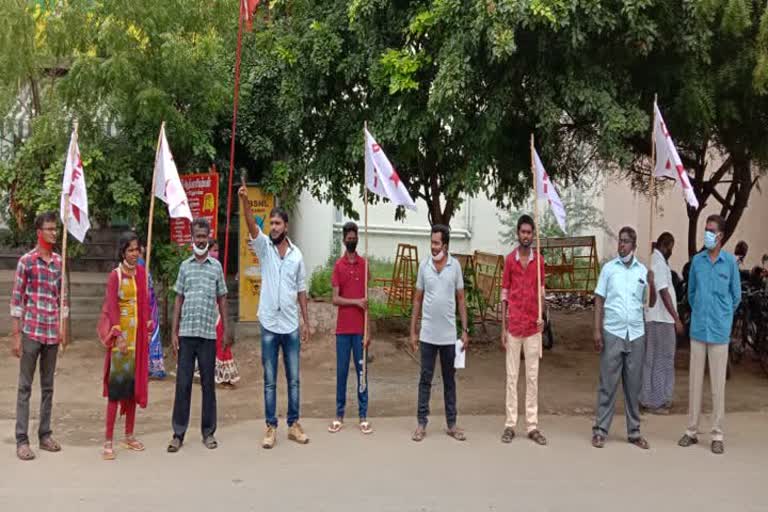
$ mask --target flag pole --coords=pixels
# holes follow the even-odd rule
[[[650,189],[650,201],[649,224],[649,254],[653,256],[653,244],[654,222],[656,202],[656,181],[655,177],[656,159],[655,137],[657,100],[657,94],[654,94],[653,113],[653,122],[651,134],[651,166]]]
[[[62,246],[62,281],[60,298],[59,321],[59,330],[62,341],[62,351],[66,350],[67,341],[65,338],[65,326],[67,315],[65,309],[68,297],[67,266],[68,236],[68,229],[70,209],[70,191],[64,191],[64,220]],[[73,124],[74,139],[70,144],[67,160],[74,163],[74,158],[73,151],[78,139],[78,122],[76,119]]]
[[[541,263],[539,260],[541,257],[541,251],[539,230],[538,199],[538,178],[535,160],[535,143],[534,134],[531,132],[530,143],[531,168],[533,176],[534,198],[534,218],[536,242],[536,249],[538,253],[538,257],[536,261],[537,277],[538,319],[540,323],[543,319],[542,300],[542,295],[541,290],[542,286]],[[540,336],[539,358],[543,357],[543,344],[542,340],[543,336]]]
[[[239,2],[240,7],[236,48],[236,56],[234,74],[233,110],[231,130],[230,157],[228,181],[226,220],[224,252],[223,271],[226,280],[229,257],[229,244],[231,217],[234,164],[237,122],[237,118],[239,99],[241,55],[242,45],[242,37],[244,17],[244,1]]]
[[[364,297],[367,304],[368,296],[368,280],[369,274],[368,251],[368,190],[366,180],[366,174],[364,168],[363,178],[364,200],[364,251],[365,271],[364,275],[365,287],[365,292]],[[366,391],[367,387],[367,348],[364,343],[368,339],[369,333],[369,306],[367,305],[364,314],[364,330],[363,339],[364,345],[362,367],[362,373],[360,381],[359,389],[361,393]],[[367,128],[367,120],[364,124],[364,153],[367,147],[367,140],[366,136]]]
[[[153,224],[155,200],[155,184],[157,168],[161,142],[163,137],[165,123],[163,120],[158,138],[157,146],[152,178],[151,194],[149,216],[145,266],[146,276],[146,282],[147,290],[149,287],[150,266],[151,258],[152,241],[153,229]]]

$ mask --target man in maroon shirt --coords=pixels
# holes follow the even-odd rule
[[[541,291],[543,295],[544,265],[541,255],[531,250],[535,228],[533,219],[527,215],[522,215],[517,224],[518,246],[506,257],[502,283],[502,302],[504,310],[502,316],[502,347],[506,352],[507,379],[506,396],[506,424],[501,440],[505,443],[510,443],[515,436],[515,429],[518,418],[518,406],[517,387],[521,348],[524,352],[526,377],[526,418],[528,437],[541,446],[548,442],[538,428],[538,371],[542,348],[541,334],[543,325],[540,319],[539,308],[537,264],[541,269]]]
[[[342,429],[344,420],[350,355],[352,353],[357,374],[360,429],[362,433],[369,434],[374,432],[367,418],[368,390],[366,381],[365,391],[360,391],[364,353],[370,342],[370,337],[364,339],[367,304],[366,291],[367,282],[370,276],[367,266],[367,261],[358,255],[356,251],[358,240],[358,226],[353,222],[348,222],[342,228],[343,240],[346,250],[344,254],[335,264],[332,276],[333,304],[338,307],[336,336],[337,340],[337,398],[336,417],[329,426],[328,431],[334,434]]]

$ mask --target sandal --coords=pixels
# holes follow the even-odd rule
[[[17,451],[16,453],[18,458],[23,461],[29,461],[34,460],[36,456],[28,444],[24,444],[17,447]]]
[[[338,419],[333,421],[332,421],[327,430],[331,433],[337,433],[343,429],[343,421]]]
[[[62,448],[60,444],[54,439],[50,435],[40,440],[40,449],[51,452],[60,452]]]
[[[178,437],[174,437],[169,444],[166,450],[170,453],[174,453],[178,452],[181,448],[183,444],[183,441],[179,438]]]
[[[510,427],[506,427],[502,435],[501,440],[504,443],[511,443],[515,436],[514,428]]]
[[[532,440],[539,445],[543,446],[547,445],[547,440],[541,432],[537,429],[528,433],[528,437]]]
[[[698,444],[698,440],[696,437],[692,437],[687,434],[686,434],[679,440],[678,445],[681,447],[689,447],[693,445]]]
[[[366,420],[362,420],[359,425],[360,430],[363,434],[367,435],[372,434],[374,430],[373,429],[370,423]]]
[[[131,438],[126,438],[122,440],[121,445],[127,449],[139,452],[145,450],[145,446],[139,441],[133,437],[129,437]]]
[[[446,433],[448,436],[453,438],[457,440],[458,441],[465,441],[466,437],[463,431],[463,430],[454,427],[452,428],[447,430]]]
[[[212,450],[217,448],[218,444],[216,440],[213,435],[208,435],[203,441],[203,443],[208,449]]]
[[[596,448],[603,448],[605,445],[606,440],[605,437],[599,434],[594,434],[592,438],[592,446]]]
[[[720,441],[716,440],[711,442],[711,451],[713,454],[720,455],[724,454],[724,445],[723,441]]]
[[[111,461],[116,459],[116,455],[111,441],[104,442],[102,453],[102,459],[106,461]]]
[[[641,436],[642,437],[633,438],[628,440],[629,443],[640,448],[644,450],[648,450],[650,447],[648,442],[645,438]]]
[[[421,442],[426,436],[426,428],[427,427],[419,425],[415,431],[412,436],[412,440],[416,442]]]

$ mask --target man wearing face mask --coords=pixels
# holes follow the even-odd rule
[[[643,371],[643,382],[640,400],[641,407],[655,414],[669,414],[674,388],[674,364],[677,336],[684,334],[684,327],[677,313],[677,298],[668,261],[672,254],[675,242],[672,234],[665,232],[658,237],[652,257],[652,268],[655,279],[654,286],[658,294],[655,305],[646,310],[646,350]]]
[[[216,325],[217,318],[227,319],[227,290],[222,268],[219,262],[209,255],[210,226],[205,219],[197,219],[191,224],[193,256],[181,263],[175,287],[176,295],[172,328],[172,347],[178,359],[175,396],[172,419],[173,437],[167,448],[168,452],[175,453],[181,449],[189,422],[193,376],[196,362],[199,368],[202,393],[202,409],[201,428],[204,446],[214,450],[218,445],[214,435],[216,428],[215,368],[217,332]],[[224,320],[223,337],[226,345],[230,343]]]
[[[309,342],[309,322],[307,304],[306,272],[301,251],[288,238],[288,213],[278,206],[270,212],[270,235],[265,235],[259,228],[252,213],[248,198],[247,188],[244,182],[238,192],[250,237],[249,248],[260,259],[262,279],[258,316],[261,326],[261,348],[264,373],[264,396],[266,427],[262,447],[269,450],[275,446],[278,422],[276,411],[276,383],[279,352],[282,348],[288,387],[288,407],[287,411],[288,439],[303,445],[308,443],[309,439],[299,422],[300,404],[300,348]],[[298,320],[300,310],[303,323]]]
[[[421,350],[421,369],[418,393],[417,428],[411,438],[416,442],[422,441],[426,435],[432,380],[437,356],[440,355],[448,435],[461,442],[466,439],[464,432],[456,426],[457,411],[454,361],[456,352],[456,314],[457,304],[462,323],[462,351],[466,350],[469,342],[469,327],[467,320],[463,276],[460,263],[448,253],[450,232],[448,226],[436,224],[431,229],[431,257],[422,261],[419,267],[413,301],[413,309],[411,323],[411,342],[414,352]],[[417,321],[421,315],[421,331],[417,334]]]
[[[12,354],[20,360],[15,433],[18,459],[28,461],[35,458],[28,439],[29,403],[35,371],[39,360],[40,366],[40,385],[41,395],[38,436],[40,449],[51,452],[59,452],[62,446],[52,437],[51,422],[52,404],[58,348],[65,343],[66,337],[59,320],[68,316],[68,309],[65,304],[64,315],[60,314],[60,299],[62,280],[62,258],[53,251],[57,238],[57,215],[51,211],[38,216],[35,221],[37,243],[34,249],[21,257],[18,262],[10,304],[12,323]]]
[[[733,255],[722,250],[725,222],[720,215],[711,215],[707,218],[704,239],[705,250],[695,255],[692,260],[688,284],[688,298],[691,309],[690,340],[689,409],[688,428],[678,444],[684,448],[698,443],[698,430],[701,408],[705,365],[708,359],[713,405],[711,439],[711,451],[716,454],[724,454],[723,422],[725,409],[725,389],[728,353],[733,317],[741,299],[741,287],[738,263]]]
[[[628,442],[642,449],[649,449],[649,444],[640,432],[639,396],[641,389],[645,345],[644,300],[648,295],[650,308],[655,306],[656,298],[653,273],[636,259],[637,235],[632,227],[624,227],[619,231],[618,256],[604,265],[600,273],[595,293],[595,348],[600,354],[600,373],[595,422],[593,429],[592,445],[597,448],[603,448],[613,419],[619,382],[623,383]]]
[[[366,384],[364,391],[360,391],[364,353],[364,348],[368,347],[370,339],[364,339],[367,304],[366,287],[370,277],[366,260],[359,256],[356,250],[358,243],[358,226],[353,222],[347,222],[342,229],[343,240],[346,250],[343,256],[335,263],[332,276],[333,304],[338,307],[336,335],[337,366],[336,417],[328,427],[329,432],[336,433],[342,429],[344,420],[350,355],[352,355],[357,375],[359,415],[359,429],[364,434],[371,434],[373,430],[370,423],[367,419],[368,389]]]

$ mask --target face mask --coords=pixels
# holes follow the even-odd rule
[[[620,256],[621,261],[626,264],[630,263],[632,260],[634,255],[634,251],[631,252],[625,256]]]
[[[270,238],[273,244],[277,246],[281,244],[284,240],[287,234],[283,233],[276,237],[270,235]]]
[[[354,240],[356,241],[351,241],[345,242],[345,246],[348,253],[354,253],[358,244],[358,241]]]
[[[205,245],[202,249],[200,248],[195,244],[193,244],[193,251],[196,256],[201,257],[205,256],[208,251],[208,244]]]
[[[707,250],[711,250],[715,248],[717,244],[717,234],[711,231],[705,231],[704,240],[704,245]]]
[[[441,261],[444,257],[445,256],[445,252],[446,251],[442,250],[436,255],[433,254],[432,257],[433,261],[437,262]]]
[[[53,244],[46,241],[45,239],[42,231],[38,231],[38,246],[42,249],[46,251],[52,251],[53,249]]]

